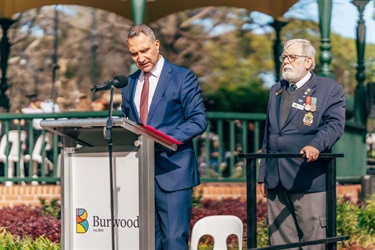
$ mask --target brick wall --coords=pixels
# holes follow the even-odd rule
[[[0,207],[11,207],[24,204],[34,206],[39,206],[40,204],[39,198],[42,197],[48,200],[54,198],[61,199],[61,185],[14,185],[9,187],[2,184],[0,186]],[[227,198],[237,198],[242,200],[246,200],[246,183],[203,183],[193,190],[197,193],[202,191],[203,199],[217,199],[219,200]],[[361,187],[360,185],[339,185],[337,188],[337,196],[342,196],[344,195],[350,198],[353,202],[357,202],[360,195]],[[264,199],[261,194],[259,189],[257,186],[257,199]]]
[[[19,205],[23,205],[40,206],[40,202],[39,199],[40,197],[44,198],[48,200],[55,198],[61,200],[61,185],[13,185],[8,187],[1,183],[0,188],[0,195],[1,193],[0,202],[0,207],[13,207]]]
[[[198,194],[198,192],[202,191],[203,197],[201,198],[214,199],[237,198],[244,201],[246,200],[246,183],[203,183],[195,189],[195,193]],[[339,185],[335,188],[337,188],[337,197],[345,196],[349,198],[353,203],[357,202],[360,196],[361,188],[360,184],[355,185]],[[258,184],[256,189],[257,195],[257,200],[265,200],[260,191]]]

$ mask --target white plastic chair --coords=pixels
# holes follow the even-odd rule
[[[20,177],[25,177],[24,172],[23,156],[25,148],[26,148],[26,143],[25,145],[27,135],[25,131],[21,130],[19,135],[18,130],[11,130],[6,134],[2,136],[0,143],[0,162],[1,162],[5,163],[7,159],[6,154],[6,149],[8,141],[11,145],[11,147],[9,152],[8,161],[9,165],[8,166],[8,178],[12,178],[13,176],[15,165],[16,162],[20,162]]]
[[[45,143],[45,151],[48,151],[52,149],[53,145],[53,136],[51,132],[46,132],[44,136],[40,135],[36,141],[31,155],[28,154],[24,156],[25,162],[29,162],[32,157],[33,163],[33,168],[32,172],[33,176],[36,176],[37,174],[38,165],[43,163],[43,143]],[[46,175],[49,171],[53,169],[53,163],[46,157],[44,157],[44,166],[42,166],[42,170],[44,169]]]
[[[229,235],[237,235],[238,239],[239,250],[242,250],[243,234],[243,224],[241,220],[237,217],[232,215],[214,215],[205,217],[196,222],[192,229],[190,250],[197,250],[200,238],[204,235],[211,235],[214,240],[214,250],[227,250],[227,246],[226,241]]]

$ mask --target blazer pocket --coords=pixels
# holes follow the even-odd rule
[[[326,218],[322,217],[320,217],[319,220],[320,220],[320,224],[321,228],[323,228],[327,227],[326,220]]]

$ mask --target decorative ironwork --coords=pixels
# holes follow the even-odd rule
[[[0,90],[0,108],[2,107],[3,108],[7,111],[9,111],[9,99],[6,95],[6,93],[5,93],[8,88],[7,78],[7,74],[8,60],[10,52],[10,44],[8,36],[8,30],[10,27],[15,21],[10,19],[4,18],[0,18],[0,24],[2,28],[3,32],[3,34],[0,45],[0,60],[2,76],[1,75]]]
[[[367,107],[367,93],[366,89],[364,85],[364,81],[366,77],[365,72],[364,56],[365,52],[365,41],[366,31],[365,22],[363,17],[363,13],[365,8],[369,1],[370,0],[353,0],[352,3],[358,8],[359,16],[358,23],[356,31],[356,38],[357,56],[358,58],[356,67],[357,71],[356,75],[357,85],[355,92],[354,115],[355,122],[360,123],[365,126],[367,125],[367,114],[368,116]]]
[[[280,35],[282,28],[288,24],[288,21],[285,19],[276,19],[278,20],[273,20],[275,21],[269,24],[275,29],[276,35],[273,46],[273,52],[274,56],[275,68],[276,81],[280,80],[280,71],[281,63],[278,59],[282,52],[283,47],[282,44],[281,40]]]
[[[321,69],[320,67],[319,75],[331,78],[335,78],[334,77],[333,73],[330,67],[330,65],[332,58],[330,39],[330,28],[332,8],[332,0],[318,0],[319,14],[319,24],[321,36],[321,40],[320,51],[321,49],[320,57]]]

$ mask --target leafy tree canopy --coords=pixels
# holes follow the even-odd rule
[[[11,28],[9,35],[12,46],[8,70],[8,76],[10,87],[7,93],[11,100],[11,112],[19,110],[29,104],[31,98],[35,96],[42,100],[52,98],[62,106],[62,110],[70,110],[75,108],[75,101],[80,94],[90,94],[90,87],[118,75],[130,74],[132,62],[127,49],[126,35],[133,22],[104,11],[83,7],[66,5],[55,8],[48,6],[18,14],[18,21]],[[199,78],[208,110],[235,112],[265,112],[268,98],[268,87],[274,83],[275,69],[272,49],[276,35],[267,29],[262,33],[253,33],[250,26],[262,27],[248,10],[222,7],[220,8],[208,7],[199,9],[190,10],[170,15],[151,24],[161,42],[161,54],[172,62],[192,69]],[[356,84],[356,48],[354,40],[343,38],[336,34],[331,34],[332,58],[331,68],[338,81],[344,85],[347,95],[353,95]],[[288,24],[284,27],[281,33],[282,42],[294,38],[305,38],[311,40],[317,49],[317,66],[315,71],[319,73],[319,57],[320,34],[318,24],[312,21],[295,19],[290,19]],[[375,81],[374,54],[365,53],[366,81]],[[375,45],[366,45],[366,51],[375,51]],[[58,26],[55,26],[55,11],[58,11]],[[54,83],[53,73],[57,68],[57,78]],[[266,83],[263,77],[264,74],[271,76]],[[54,66],[54,56],[58,64]]]

